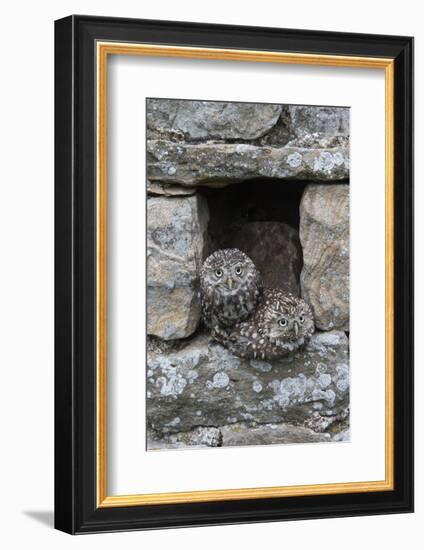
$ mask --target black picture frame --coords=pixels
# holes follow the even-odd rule
[[[257,522],[408,512],[413,512],[413,39],[408,37],[219,25],[82,16],[74,15],[55,21],[55,528],[72,534],[141,529]],[[394,97],[394,206],[395,285],[394,372],[394,490],[386,491],[275,498],[100,508],[96,503],[96,188],[96,162],[95,45],[98,40],[193,46],[327,54],[339,56],[384,57],[393,59],[395,64]]]

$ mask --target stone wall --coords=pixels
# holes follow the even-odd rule
[[[147,416],[150,448],[170,448],[188,445],[238,445],[343,439],[347,437],[349,399],[349,264],[349,109],[153,99],[147,102],[147,267],[148,349],[147,382]],[[279,287],[303,297],[312,307],[318,331],[304,350],[283,360],[268,362],[241,360],[213,341],[201,323],[198,294],[198,270],[204,258],[218,248],[235,246],[246,252],[261,270],[266,285]]]
[[[147,174],[150,181],[187,186],[210,185],[224,185],[259,177],[286,180],[343,181],[349,177],[349,154],[348,141],[349,117],[347,109],[212,102],[157,100],[150,100],[148,104],[147,125]]]

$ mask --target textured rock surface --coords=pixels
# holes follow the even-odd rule
[[[164,196],[168,197],[179,196],[187,196],[195,194],[197,190],[196,187],[185,187],[178,185],[170,185],[168,184],[164,185],[159,182],[150,182],[148,179],[147,182],[146,189],[149,196]]]
[[[147,117],[148,139],[157,136],[175,138],[183,138],[188,141],[193,140],[216,140],[235,139],[252,140],[260,137],[270,130],[276,123],[282,111],[281,105],[205,101],[177,100],[149,99],[147,105]]]
[[[250,257],[260,271],[264,286],[269,287],[278,287],[297,296],[300,296],[299,278],[302,265],[302,252],[298,232],[287,224],[276,222],[251,222],[244,225],[233,234],[226,245],[240,249]]]
[[[147,332],[167,340],[186,337],[195,331],[200,321],[200,307],[197,284],[198,270],[203,260],[208,220],[208,210],[204,198],[195,196],[169,198],[165,197],[149,198],[147,207]]]
[[[311,144],[321,147],[328,147],[332,144],[349,144],[349,108],[342,108],[295,105],[263,104],[161,99],[149,99],[147,103],[147,139],[170,139],[176,141],[215,141],[236,140],[242,142],[250,141],[261,145],[268,144],[281,148],[289,143],[293,145]]]
[[[252,426],[244,424],[234,424],[225,426],[221,428],[223,446],[261,445],[293,443],[311,443],[331,441],[331,435],[328,433],[317,433],[310,429],[302,426],[296,426],[288,424],[266,424],[258,426]]]
[[[259,177],[268,178],[310,180],[315,181],[339,181],[349,178],[349,150],[345,147],[326,148],[286,147],[279,148],[267,146],[259,146],[242,143],[178,143],[162,140],[147,140],[147,166],[148,178],[152,181],[188,186],[199,185],[223,185]]]
[[[300,239],[303,251],[303,266],[301,274],[301,288],[302,296],[312,307],[314,314],[316,326],[323,330],[330,330],[334,328],[349,331],[349,185],[317,185],[311,184],[305,190],[301,201],[300,212]]]
[[[324,433],[317,433],[309,428],[287,424],[266,424],[255,426],[243,423],[222,426],[218,428],[210,427],[202,427],[186,432],[173,433],[160,437],[151,432],[148,437],[147,446],[148,450],[157,450],[183,448],[188,446],[197,448],[279,444],[312,443],[335,441],[349,441],[349,432],[341,432],[336,434]]]
[[[317,432],[326,431],[335,421],[345,418],[349,397],[349,374],[348,341],[343,332],[334,331],[326,333],[316,333],[305,349],[277,361],[242,360],[215,342],[206,334],[200,334],[184,342],[179,343],[176,350],[157,346],[155,341],[149,345],[147,371],[147,419],[148,427],[160,434],[166,434],[190,431],[199,427],[217,427],[239,423],[272,424],[288,423],[307,426]],[[324,427],[323,421],[330,419]]]
[[[190,431],[173,433],[158,436],[157,434],[151,431],[148,433],[147,442],[147,450],[157,450],[175,448],[180,448],[189,446],[202,447],[217,447],[222,446],[223,440],[221,429],[213,427],[199,427]]]
[[[150,99],[147,104],[148,177],[154,182],[187,186],[204,185],[219,186],[254,178],[299,179],[317,181],[338,181],[349,178],[349,109],[345,108],[197,101]]]
[[[289,144],[306,147],[329,147],[341,144],[348,146],[349,140],[349,109],[345,108],[318,107],[298,106],[288,106],[283,116],[286,116],[286,123],[290,130],[291,139]]]

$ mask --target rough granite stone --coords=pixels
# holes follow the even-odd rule
[[[241,226],[231,237],[226,244],[229,248],[238,248],[247,254],[252,260],[260,272],[264,286],[280,288],[296,296],[300,295],[299,277],[302,265],[302,252],[300,244],[298,231],[285,223],[277,222],[250,222]]]
[[[297,106],[292,105],[287,107],[282,116],[286,117],[286,123],[289,128],[289,132],[291,136],[290,145],[294,145],[306,147],[330,147],[338,143],[348,147],[349,141],[349,128],[350,110],[347,108]]]
[[[158,436],[155,432],[149,431],[147,439],[147,450],[157,450],[175,448],[181,448],[189,446],[202,447],[218,447],[222,446],[223,440],[221,429],[212,427],[199,427],[187,432],[179,432]]]
[[[250,142],[261,145],[268,144],[280,148],[288,143],[293,145],[312,144],[321,147],[329,147],[331,143],[349,145],[349,123],[350,109],[345,107],[334,107],[298,105],[265,104],[162,99],[148,99],[147,104],[147,139],[168,139],[174,141],[196,142],[201,141],[229,141]]]
[[[156,351],[154,347],[148,352],[147,367],[147,426],[159,435],[190,431],[199,427],[216,427],[240,423],[273,424],[289,423],[296,425],[304,425],[313,418],[318,422],[320,418],[337,418],[345,412],[349,399],[349,371],[348,340],[343,332],[334,331],[325,333],[316,333],[305,348],[285,358],[273,361],[243,360],[212,340],[208,334],[199,334],[178,345],[177,351]]]
[[[157,136],[176,139],[183,138],[187,141],[236,139],[251,140],[259,138],[271,129],[276,123],[282,111],[282,105],[244,103],[205,101],[157,99],[148,99],[147,104],[147,117],[148,139]]]
[[[149,198],[147,204],[147,333],[167,340],[187,337],[195,331],[200,321],[200,304],[198,296],[198,271],[202,263],[205,253],[206,232],[209,216],[205,198],[196,195],[185,197],[161,197]]]
[[[188,448],[199,448],[280,444],[315,443],[334,441],[349,441],[348,431],[333,435],[329,433],[317,433],[306,427],[287,424],[273,424],[253,425],[245,423],[239,423],[222,426],[218,428],[210,427],[199,427],[187,432],[170,433],[159,437],[153,432],[149,431],[147,439],[147,451]]]
[[[155,196],[164,196],[168,197],[181,196],[185,196],[194,195],[197,191],[197,187],[185,187],[177,185],[168,185],[170,184],[163,185],[158,182],[151,182],[147,179],[146,188],[148,195]]]
[[[342,181],[349,177],[349,151],[347,147],[321,148],[259,146],[241,143],[176,143],[169,141],[152,139],[147,141],[147,173],[150,181],[187,186],[203,185],[220,186],[261,177],[282,180]]]
[[[281,444],[306,443],[314,443],[331,441],[331,435],[327,433],[317,433],[310,429],[302,426],[296,426],[288,424],[266,424],[257,426],[253,426],[244,424],[234,424],[225,426],[221,428],[222,438],[222,446],[235,446],[258,445]]]
[[[325,330],[338,329],[348,331],[349,327],[349,185],[323,185],[311,184],[305,188],[300,207],[300,237],[303,253],[303,266],[301,274],[301,288],[302,298],[309,303],[313,310],[316,326],[320,329]]]

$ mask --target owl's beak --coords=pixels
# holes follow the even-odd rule
[[[226,283],[229,289],[232,290],[233,286],[233,281],[231,277],[228,277],[226,281]]]
[[[294,322],[294,328],[295,334],[297,337],[298,333],[298,326],[297,322]]]

